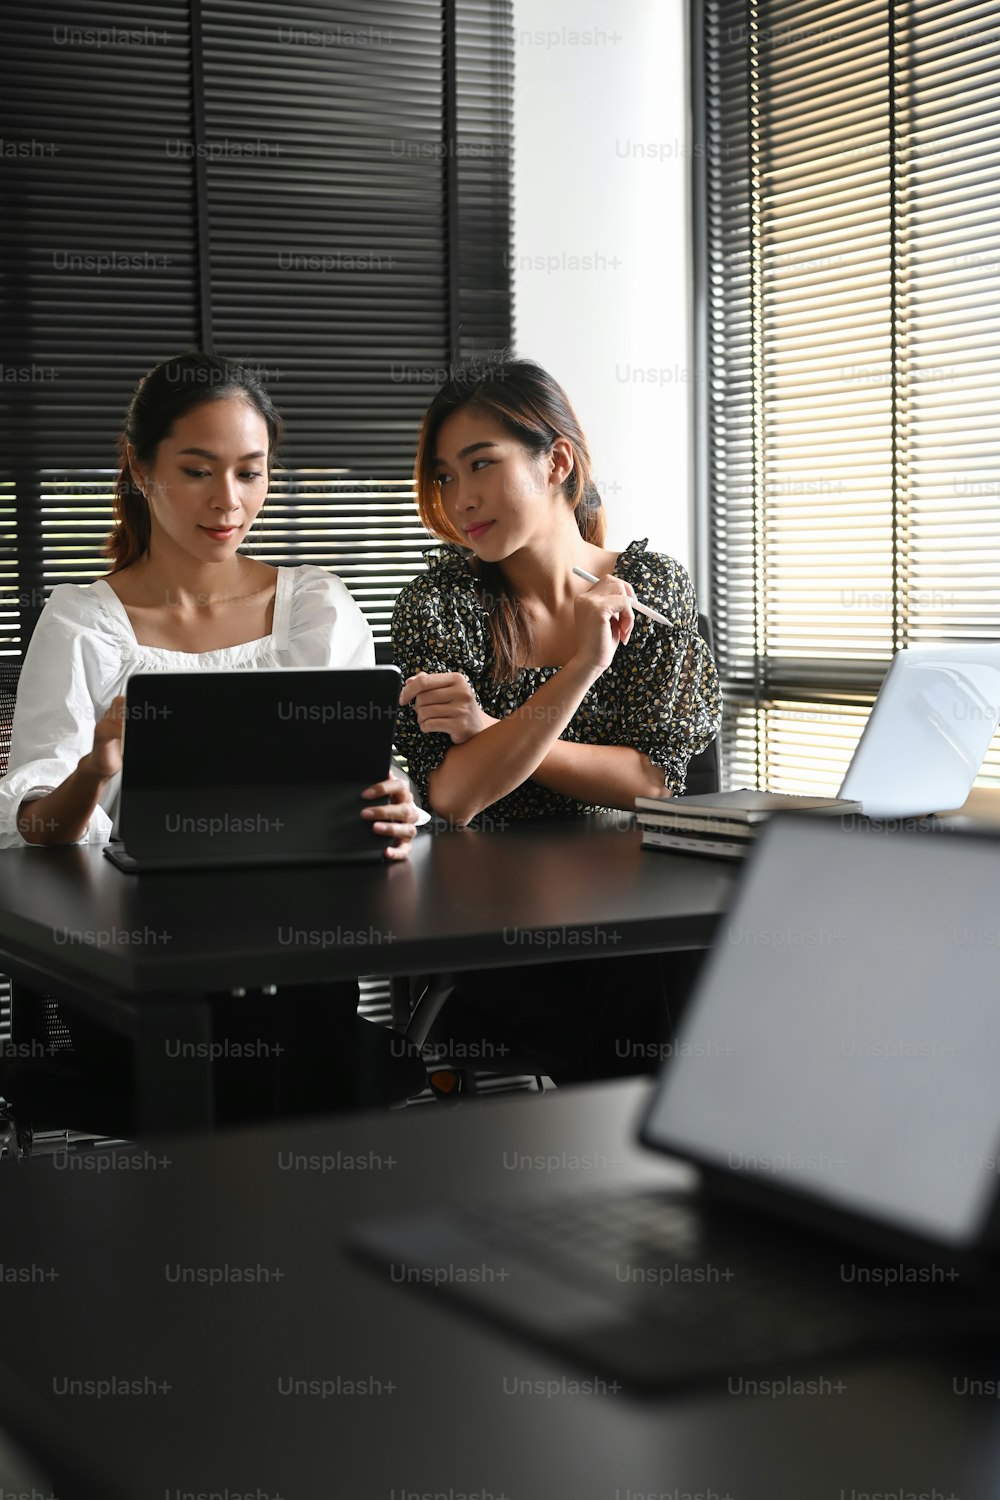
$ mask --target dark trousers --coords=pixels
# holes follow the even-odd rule
[[[443,1054],[487,1072],[529,1071],[549,1076],[558,1084],[655,1072],[669,1055],[677,1022],[703,955],[699,953],[598,958],[479,971],[456,975],[457,988],[432,1027],[428,1041]]]

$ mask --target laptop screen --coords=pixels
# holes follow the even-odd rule
[[[896,653],[858,744],[839,793],[842,798],[860,801],[867,816],[882,818],[919,815],[957,808],[966,800],[1000,720],[1000,645],[992,642],[955,642],[947,644],[917,644]]]
[[[889,1226],[959,1247],[976,1241],[1000,1183],[1000,903],[997,898],[1000,840],[952,833],[906,833],[849,828],[805,817],[775,819],[765,830],[713,948],[642,1132],[647,1143],[782,1191],[805,1196]]]

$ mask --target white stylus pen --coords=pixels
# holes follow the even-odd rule
[[[635,599],[630,599],[631,608],[636,611],[663,625],[671,625],[670,621],[659,612],[641,603]],[[598,577],[583,569],[574,566],[571,571],[578,576],[592,584],[596,584],[600,581]]]

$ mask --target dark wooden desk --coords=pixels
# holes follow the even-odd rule
[[[205,1127],[212,1123],[209,994],[238,987],[295,986],[354,976],[465,969],[705,947],[730,897],[737,870],[725,862],[640,849],[640,836],[627,818],[607,816],[552,825],[523,825],[502,833],[452,832],[419,838],[410,863],[133,876],[120,872],[93,846],[0,852],[0,968],[28,985],[71,999],[95,1019],[134,1038],[140,1122],[145,1131]]]
[[[469,1105],[457,1113],[426,1110],[248,1130],[133,1149],[117,1167],[41,1159],[2,1170],[5,1270],[31,1270],[30,1284],[1,1286],[4,1337],[0,1343],[0,1421],[33,1444],[43,1466],[63,1500],[162,1500],[180,1494],[245,1494],[293,1500],[410,1500],[413,1495],[521,1500],[638,1500],[652,1494],[670,1500],[855,1500],[872,1495],[982,1500],[1000,1493],[1000,1404],[968,1383],[997,1377],[996,1361],[955,1350],[911,1360],[839,1361],[786,1373],[821,1382],[811,1395],[752,1396],[727,1388],[640,1401],[605,1386],[581,1395],[571,1383],[588,1375],[355,1262],[343,1248],[352,1223],[373,1213],[510,1193],[670,1180],[670,1165],[630,1144],[648,1084],[633,1081]],[[138,1381],[141,1394],[99,1395],[67,1381]],[[71,1481],[81,1463],[97,1476],[89,1488]]]

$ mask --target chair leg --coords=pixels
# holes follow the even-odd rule
[[[409,981],[394,980],[391,987],[393,1022],[397,1030],[402,1030],[407,1040],[423,1049],[435,1021],[457,987],[456,975],[443,973],[422,977],[412,976]],[[447,1104],[457,1104],[462,1096],[479,1096],[481,1091],[476,1067],[446,1058],[441,1058],[440,1081],[433,1074],[429,1075],[430,1086],[440,1102]],[[535,1083],[538,1093],[545,1093],[545,1087],[542,1076],[535,1074]]]
[[[456,988],[454,976],[450,974],[435,974],[428,979],[425,987],[413,1006],[404,1033],[406,1039],[419,1047],[423,1047],[435,1020]]]

